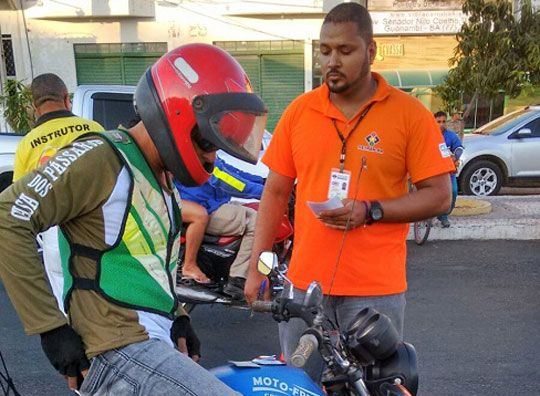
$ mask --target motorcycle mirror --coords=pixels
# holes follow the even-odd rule
[[[323,292],[321,284],[317,281],[313,281],[309,286],[306,292],[303,305],[306,307],[318,307],[322,303],[323,299]]]
[[[272,270],[276,268],[278,264],[278,259],[277,254],[271,251],[264,251],[260,254],[257,266],[258,271],[263,275],[268,276]]]

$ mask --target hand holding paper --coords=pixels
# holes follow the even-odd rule
[[[323,202],[319,202],[307,201],[307,203],[312,210],[316,216],[319,216],[320,212],[327,210],[337,209],[338,208],[343,207],[343,205],[341,199],[336,195],[335,195],[330,199],[328,200]]]

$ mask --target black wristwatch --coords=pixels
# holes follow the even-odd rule
[[[370,210],[369,208],[366,224],[369,225],[382,220],[383,219],[384,213],[383,209],[379,201],[370,201]]]

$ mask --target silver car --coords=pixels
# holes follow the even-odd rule
[[[466,136],[463,142],[465,149],[460,159],[457,175],[460,189],[463,194],[482,196],[497,194],[502,186],[523,187],[529,187],[540,186],[540,106],[531,106],[524,109],[513,112],[496,119],[476,130],[472,135]]]

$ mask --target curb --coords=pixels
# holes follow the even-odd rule
[[[465,224],[459,224],[453,221],[450,228],[442,228],[438,225],[436,219],[431,231],[427,243],[431,240],[540,240],[540,221],[536,219],[523,219],[519,221],[508,222],[508,220],[501,219],[501,220],[489,222],[483,221],[472,222]],[[414,240],[412,226],[408,239]]]
[[[540,240],[540,195],[531,195],[527,196],[498,196],[477,198],[473,197],[458,197],[456,208],[451,214],[449,218],[451,224],[450,228],[442,228],[437,219],[433,219],[432,228],[427,243],[432,240]],[[407,239],[414,240],[413,226],[411,226]]]
[[[449,214],[452,216],[471,216],[492,213],[492,205],[490,202],[482,200],[474,200],[462,198],[457,198],[454,210]]]

